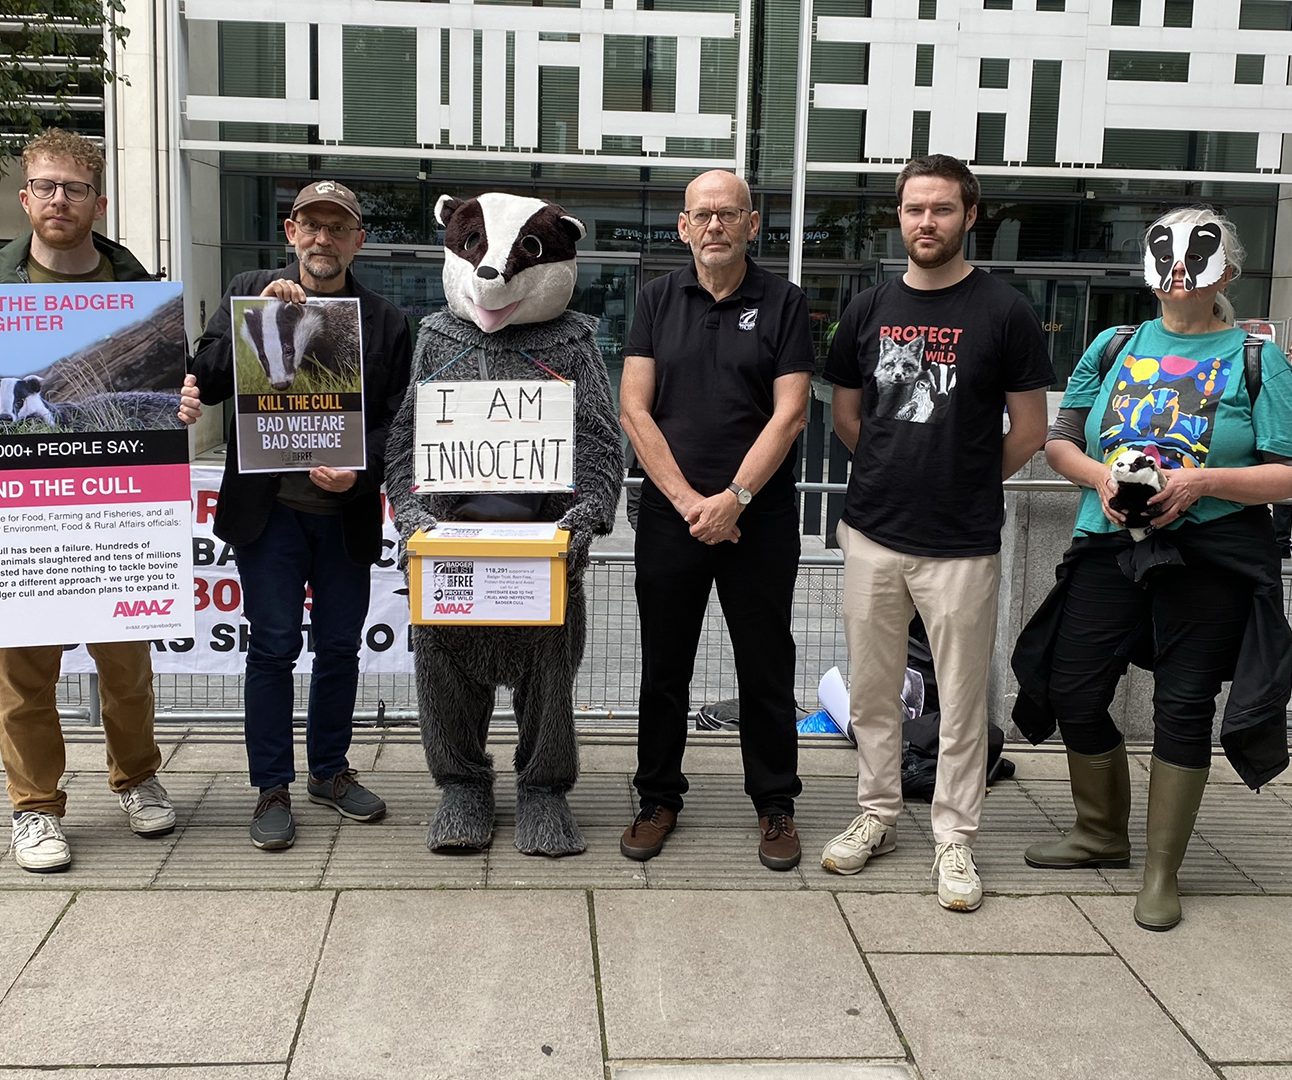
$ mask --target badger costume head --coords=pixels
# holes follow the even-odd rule
[[[1118,486],[1116,492],[1109,500],[1109,506],[1125,515],[1126,526],[1135,540],[1142,540],[1149,532],[1148,527],[1160,509],[1147,507],[1148,500],[1163,489],[1165,482],[1157,462],[1144,451],[1133,447],[1124,449],[1109,461],[1110,471]]]
[[[434,215],[445,230],[444,288],[450,310],[461,319],[474,323],[484,332],[493,333],[508,325],[543,322],[559,316],[569,304],[576,280],[575,245],[586,233],[584,225],[557,205],[536,199],[493,192],[463,202],[446,194],[439,198]]]
[[[1173,274],[1176,265],[1182,264],[1184,269],[1183,286],[1186,291],[1209,286],[1222,280],[1227,264],[1221,227],[1215,221],[1156,223],[1148,232],[1144,259],[1145,279],[1150,288],[1169,293],[1174,285]]]

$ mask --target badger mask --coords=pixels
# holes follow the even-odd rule
[[[575,244],[587,233],[583,224],[554,203],[502,193],[486,193],[465,202],[443,194],[436,204],[435,217],[445,229],[444,289],[451,312],[490,334],[508,325],[544,322],[561,315],[569,304],[576,280]]]
[[[1185,290],[1190,291],[1211,285],[1221,280],[1226,266],[1220,227],[1212,223],[1192,224],[1155,225],[1149,233],[1144,261],[1145,278],[1150,288],[1170,293],[1173,283],[1173,271],[1176,264],[1183,264],[1185,272],[1183,282]]]

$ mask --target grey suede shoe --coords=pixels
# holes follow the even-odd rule
[[[290,796],[287,785],[281,785],[262,793],[257,803],[250,828],[250,839],[254,846],[263,850],[282,850],[292,847],[295,837],[295,822],[291,811]]]
[[[355,770],[346,770],[326,779],[319,779],[310,774],[307,787],[308,797],[311,802],[331,807],[345,817],[360,822],[376,821],[385,815],[387,807],[383,800],[359,783]]]

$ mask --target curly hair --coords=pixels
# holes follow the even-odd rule
[[[22,153],[23,175],[27,177],[34,162],[39,158],[63,159],[70,160],[93,174],[93,183],[96,189],[101,189],[105,162],[103,154],[92,142],[80,135],[55,127],[47,130],[28,143]]]

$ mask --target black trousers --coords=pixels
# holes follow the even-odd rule
[[[802,786],[797,775],[797,737],[794,687],[796,654],[790,618],[800,549],[797,509],[790,497],[744,512],[737,523],[742,533],[740,542],[707,545],[693,538],[685,521],[659,493],[646,486],[640,505],[636,536],[636,591],[641,630],[642,668],[638,738],[638,767],[634,780],[641,801],[680,810],[688,784],[681,767],[688,731],[690,685],[708,598],[715,582],[731,641],[739,689],[739,732],[747,793],[760,813],[775,809],[790,814]]]
[[[1129,665],[1124,646],[1129,637],[1151,620],[1154,645],[1154,754],[1179,767],[1200,768],[1210,763],[1215,700],[1223,681],[1231,678],[1252,603],[1252,585],[1238,576],[1210,566],[1174,566],[1157,569],[1137,585],[1118,566],[1119,547],[1091,549],[1073,565],[1059,635],[1055,646],[1050,687],[1051,700],[1066,747],[1083,755],[1105,754],[1122,739],[1108,711],[1118,681]]]

